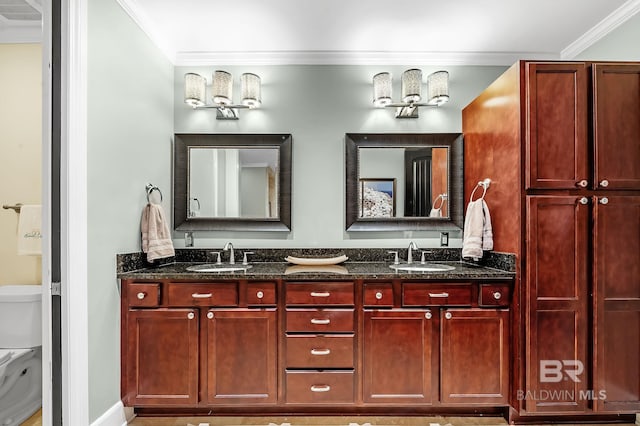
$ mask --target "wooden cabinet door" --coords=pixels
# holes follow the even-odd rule
[[[590,200],[585,197],[567,196],[527,196],[526,282],[526,307],[527,323],[525,331],[526,339],[526,389],[518,394],[528,412],[585,412],[588,400],[583,396],[590,381],[589,366],[587,355],[588,335],[588,252]]]
[[[595,150],[595,183],[597,188],[604,189],[640,189],[640,64],[594,64],[592,69],[594,106],[593,111]]]
[[[206,314],[206,325],[207,347],[206,357],[207,381],[207,403],[224,405],[251,404],[275,404],[277,400],[277,342],[278,342],[276,309],[244,309],[222,310],[211,309]]]
[[[403,311],[364,311],[363,363],[363,379],[364,401],[368,403],[389,404],[428,404],[432,403],[433,377],[438,372],[432,368],[432,347],[436,347],[433,341],[438,322],[437,317],[427,310]]]
[[[148,310],[128,310],[127,345],[127,406],[158,406],[195,405],[198,401],[198,321],[197,309],[152,309]]]
[[[525,113],[526,131],[526,188],[557,189],[583,187],[590,185],[589,160],[587,146],[588,113],[587,106],[588,96],[587,69],[585,63],[527,63],[525,72],[526,90],[526,109]]]
[[[610,196],[605,198],[598,197],[594,209],[595,213],[594,260],[594,319],[595,325],[594,348],[594,406],[597,411],[636,412],[640,409],[640,196]]]
[[[446,404],[477,404],[492,405],[508,403],[509,380],[509,311],[489,309],[445,309],[441,314],[440,380],[441,390],[441,403]]]

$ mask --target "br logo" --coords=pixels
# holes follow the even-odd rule
[[[579,376],[584,370],[584,366],[582,362],[578,360],[540,360],[540,382],[553,383],[561,382],[566,377],[576,382],[580,382]]]

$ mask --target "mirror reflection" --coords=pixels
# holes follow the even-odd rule
[[[230,147],[190,147],[189,152],[187,217],[192,218],[278,218],[279,149],[275,147],[244,147],[240,148]]]
[[[392,218],[415,217],[449,218],[448,197],[449,189],[448,185],[449,165],[448,147],[422,147],[400,147],[396,148],[382,147],[362,147],[358,149],[359,170],[358,175],[358,194],[359,218]]]

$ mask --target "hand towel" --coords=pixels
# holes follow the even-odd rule
[[[41,255],[41,242],[42,238],[41,231],[41,225],[42,221],[41,216],[41,205],[22,205],[20,210],[18,222],[18,230],[17,253],[19,255]]]
[[[155,260],[174,256],[175,252],[172,241],[169,227],[165,217],[164,211],[161,205],[158,204],[148,203],[143,210],[141,222],[142,246],[143,252],[147,254],[147,261],[151,263]]]
[[[478,200],[469,202],[466,213],[464,227],[462,255],[463,258],[470,258],[476,261],[483,257],[483,250],[493,250],[493,239],[490,213],[484,199]]]

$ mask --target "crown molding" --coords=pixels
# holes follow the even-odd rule
[[[640,0],[629,0],[610,14],[563,50],[560,55],[561,59],[573,59],[579,54],[606,36],[640,11]]]
[[[136,0],[116,0],[117,2],[135,23],[160,50],[167,58],[171,63],[175,64],[175,53],[174,49],[170,47],[164,38],[160,35],[161,33],[152,23],[152,22],[139,6]]]
[[[228,65],[404,65],[408,64],[417,65],[473,65],[496,66],[509,66],[521,59],[542,60],[559,60],[559,55],[555,53],[543,52],[402,52],[376,51],[265,51],[243,52],[219,52],[176,52],[174,64],[178,66],[202,66],[223,64]]]

